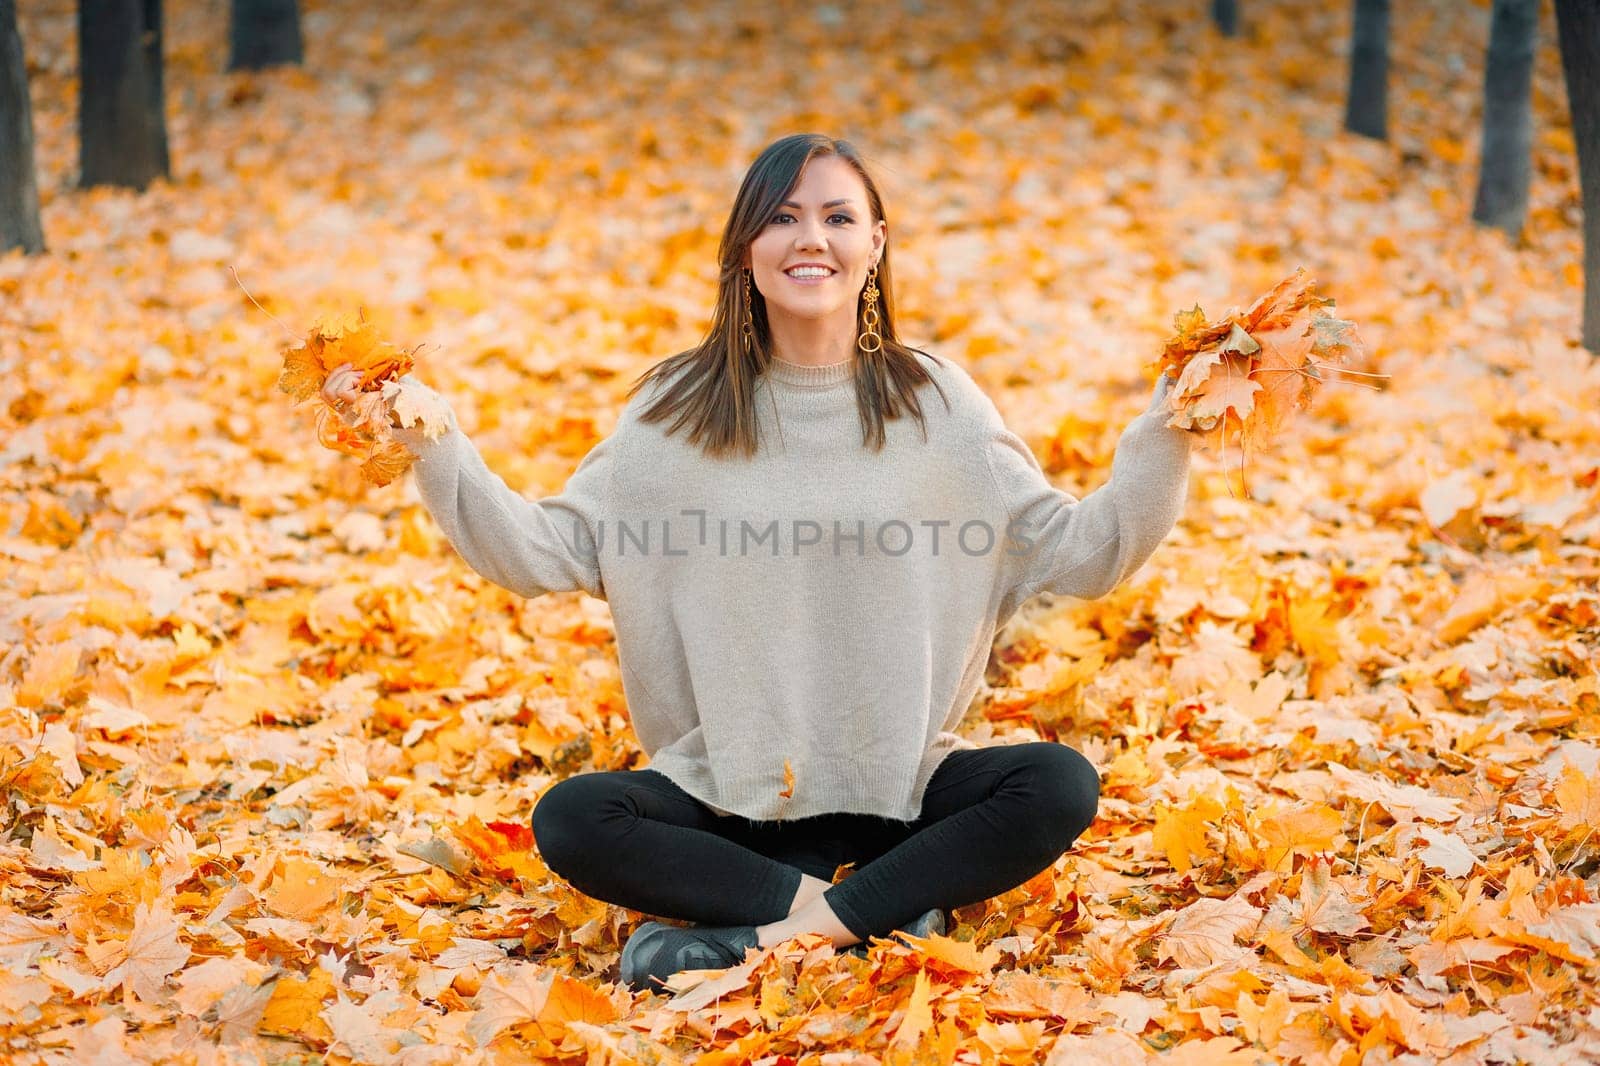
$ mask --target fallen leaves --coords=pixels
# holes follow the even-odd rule
[[[226,30],[208,8],[167,5],[178,175],[142,194],[73,191],[72,13],[24,5],[50,256],[0,259],[0,359],[15,390],[0,407],[6,597],[0,599],[0,1036],[14,1061],[698,1062],[844,1066],[851,1063],[1575,1061],[1596,1055],[1600,655],[1600,365],[1576,347],[1577,187],[1570,146],[1536,145],[1532,211],[1518,246],[1464,224],[1459,195],[1474,164],[1458,124],[1478,106],[1484,6],[1410,5],[1391,29],[1409,64],[1389,146],[1329,133],[1345,70],[1325,60],[1345,9],[1296,1],[1254,11],[1250,35],[1223,44],[1197,19],[1090,3],[1074,18],[1026,1],[993,18],[928,4],[913,35],[890,9],[775,23],[754,7],[676,4],[666,30],[618,6],[541,5],[532,17],[487,6],[351,8],[319,36],[325,63],[233,85],[217,66]],[[1073,850],[1024,885],[958,911],[945,938],[881,938],[859,959],[808,937],[636,996],[615,982],[620,947],[643,916],[585,897],[545,868],[527,825],[535,800],[561,776],[640,765],[607,605],[576,594],[520,601],[461,567],[395,467],[366,464],[394,421],[420,425],[431,401],[401,384],[416,355],[382,339],[427,338],[426,377],[448,387],[491,469],[529,496],[551,494],[613,422],[632,375],[698,339],[708,315],[729,180],[771,136],[809,129],[871,129],[891,222],[901,335],[966,365],[1065,491],[1092,491],[1107,471],[1142,353],[1161,353],[1172,308],[1270,290],[1303,261],[1382,357],[1388,389],[1295,362],[1339,340],[1289,326],[1333,309],[1307,299],[1289,320],[1235,323],[1194,353],[1188,393],[1216,436],[1288,412],[1239,494],[1230,449],[1196,454],[1184,518],[1141,572],[1100,602],[1029,602],[997,640],[965,735],[979,743],[1058,738],[1085,751],[1103,775],[1101,813]],[[335,337],[303,337],[287,381],[316,406],[331,370],[355,367],[356,403],[316,414],[331,456],[275,387],[274,322],[242,301],[216,250],[230,248],[273,316],[320,321]],[[1535,68],[1537,126],[1560,133],[1559,60],[1547,39]],[[1416,141],[1448,126],[1460,165]],[[1273,348],[1288,369],[1239,374]],[[281,129],[296,130],[292,153],[261,152]],[[749,105],[706,112],[706,93]]]
[[[466,1027],[467,1032],[479,1047],[487,1046],[509,1028],[516,1027],[523,1041],[533,1041],[536,1050],[540,1041],[553,1045],[562,1042],[569,1028],[577,1024],[598,1025],[613,1021],[619,1016],[614,999],[569,977],[534,966],[512,967],[509,977],[493,972],[479,990],[473,1004],[475,1010]]]

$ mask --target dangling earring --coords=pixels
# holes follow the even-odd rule
[[[860,329],[857,342],[858,349],[867,355],[882,350],[882,338],[878,332],[879,318],[877,307],[879,292],[876,285],[877,267],[875,264],[869,271],[866,283]]]
[[[751,273],[750,269],[744,269],[744,313],[741,328],[741,339],[745,350],[754,350],[754,330],[752,310],[752,296]]]

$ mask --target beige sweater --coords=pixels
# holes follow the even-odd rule
[[[909,417],[889,421],[885,450],[874,453],[862,445],[850,363],[816,368],[775,362],[757,386],[759,453],[751,459],[715,460],[636,416],[659,385],[640,390],[624,408],[612,433],[593,447],[559,493],[534,502],[508,488],[457,426],[430,442],[417,429],[396,431],[422,458],[413,468],[419,495],[454,548],[482,576],[522,596],[578,589],[610,602],[631,724],[653,767],[717,811],[765,820],[850,811],[909,821],[917,816],[926,784],[945,753],[971,744],[951,733],[978,692],[996,629],[1029,597],[1040,591],[1085,598],[1102,596],[1142,564],[1173,526],[1185,501],[1191,434],[1163,426],[1162,390],[1121,435],[1108,483],[1079,500],[1051,485],[1026,443],[1005,427],[995,406],[964,370],[925,359],[952,406],[927,385],[919,393],[927,420],[928,442]],[[786,763],[794,777],[793,795],[784,798]]]

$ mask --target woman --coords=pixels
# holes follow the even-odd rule
[[[414,469],[423,502],[462,557],[484,577],[525,596],[578,588],[610,602],[631,722],[651,764],[643,769],[575,775],[549,788],[532,813],[536,844],[550,868],[592,897],[695,926],[644,922],[624,946],[621,978],[640,989],[684,968],[725,967],[797,933],[822,933],[840,948],[900,929],[943,932],[945,911],[1002,893],[1050,866],[1096,816],[1099,780],[1089,762],[1067,746],[1046,742],[979,748],[952,733],[979,687],[996,628],[1035,592],[1097,598],[1138,568],[1172,527],[1184,502],[1191,434],[1164,426],[1165,377],[1148,409],[1121,435],[1109,483],[1079,502],[1050,485],[1032,454],[966,372],[898,341],[894,325],[887,222],[876,186],[849,142],[798,134],[767,146],[744,177],[721,241],[718,304],[705,341],[656,365],[634,385],[614,431],[583,459],[560,494],[533,503],[506,487],[455,424],[433,441],[416,429],[396,431],[421,457]],[[348,396],[348,375],[335,377],[329,394]]]

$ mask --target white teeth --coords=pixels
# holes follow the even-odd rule
[[[813,267],[801,267],[787,271],[788,275],[795,278],[801,278],[826,277],[832,272],[825,268]]]

